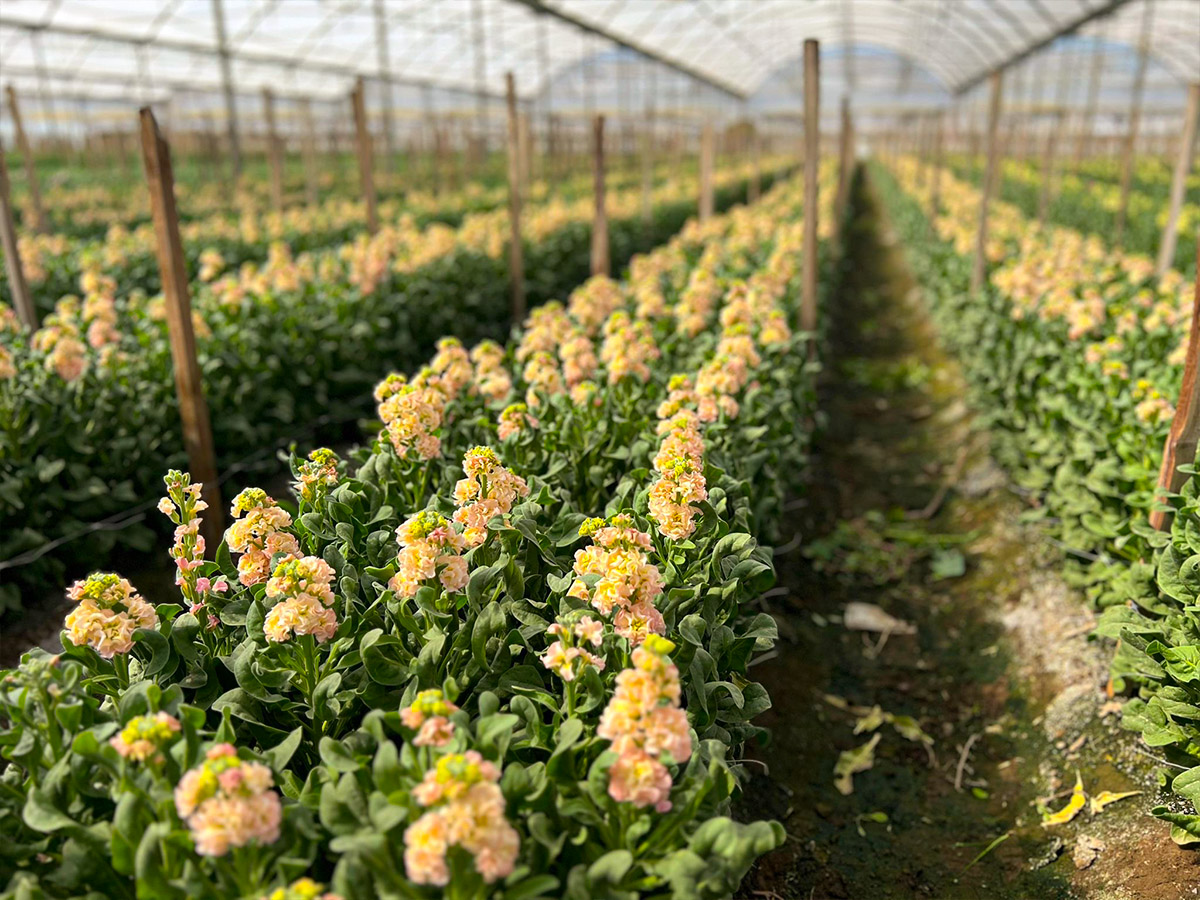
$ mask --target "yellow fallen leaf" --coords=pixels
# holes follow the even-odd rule
[[[1081,777],[1077,771],[1077,779],[1070,799],[1064,808],[1057,812],[1044,814],[1042,823],[1043,827],[1065,824],[1073,820],[1084,807],[1086,800],[1086,795],[1084,791]]]
[[[1120,800],[1130,797],[1142,794],[1142,791],[1135,791],[1115,793],[1106,790],[1090,798],[1089,810],[1092,815],[1098,814],[1107,806]]]

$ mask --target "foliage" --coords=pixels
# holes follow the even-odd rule
[[[378,386],[381,436],[349,465],[325,450],[294,461],[296,506],[280,507],[262,491],[247,490],[234,501],[235,522],[209,561],[199,535],[200,487],[171,472],[160,509],[172,519],[182,604],[160,604],[155,627],[137,629],[129,653],[97,654],[88,622],[75,621],[61,658],[34,651],[2,681],[0,751],[10,764],[0,777],[0,870],[17,897],[133,896],[162,898],[259,897],[308,873],[342,897],[711,898],[731,896],[752,861],[784,840],[778,823],[735,823],[726,816],[738,779],[733,757],[770,699],[746,674],[751,658],[774,644],[775,622],[749,605],[773,580],[770,550],[758,543],[805,464],[814,395],[807,337],[788,328],[798,283],[800,184],[774,190],[758,207],[695,226],[634,268],[627,288],[594,278],[563,308],[540,309],[508,348],[443,341],[429,367],[410,379],[392,375]],[[677,533],[658,486],[685,475],[700,478],[687,533]],[[110,609],[133,607],[123,582],[103,578],[71,592]],[[500,420],[518,428],[499,438]]]

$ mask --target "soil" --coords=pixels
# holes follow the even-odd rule
[[[1165,827],[1147,814],[1159,794],[1158,763],[1131,735],[1120,730],[1118,706],[1106,693],[1108,646],[1088,640],[1094,614],[1061,579],[1062,554],[1038,528],[1020,523],[1023,502],[988,456],[988,435],[974,423],[960,371],[940,349],[914,282],[865,174],[858,174],[852,192],[841,284],[826,301],[832,320],[821,400],[828,424],[818,439],[811,488],[792,505],[801,548],[778,555],[779,585],[768,599],[781,633],[776,650],[751,670],[772,695],[774,708],[761,718],[770,741],[747,752],[754,762],[740,810],[747,818],[775,817],[784,823],[790,839],[753,869],[739,895],[748,898],[921,898],[1159,900],[1200,897],[1200,854],[1173,845]],[[1067,824],[1043,826],[1041,813],[1065,807],[1078,774],[1087,793],[1141,791],[1092,815],[1087,808]],[[914,634],[849,631],[842,622],[847,602],[869,603],[917,629]],[[851,795],[835,789],[834,768],[841,752],[860,747],[877,734],[873,767],[853,775]],[[887,713],[911,716],[930,739],[928,748],[888,725],[856,721],[875,705]]]

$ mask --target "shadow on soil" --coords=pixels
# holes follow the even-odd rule
[[[785,847],[763,859],[742,887],[741,897],[885,900],[889,898],[1174,898],[1199,881],[1195,857],[1172,846],[1160,828],[1142,832],[1153,787],[1147,760],[1131,752],[1104,695],[1104,650],[1085,643],[1091,615],[1053,576],[1058,554],[1037,532],[1016,523],[1021,506],[987,456],[987,436],[972,426],[960,372],[939,350],[899,248],[895,247],[870,184],[860,169],[853,186],[842,283],[831,299],[832,330],[821,401],[830,423],[818,442],[811,488],[795,514],[801,549],[778,556],[779,586],[770,599],[781,633],[776,651],[752,670],[773,696],[773,709],[761,718],[772,739],[750,753],[757,761],[741,807],[746,818],[779,818],[790,835]],[[1044,829],[1037,800],[1052,811],[1065,806],[1078,768],[1090,794],[1095,790],[1146,791],[1091,820],[1086,813],[1071,825]],[[849,630],[842,620],[849,601],[872,604],[916,628],[915,635]],[[872,767],[854,775],[848,796],[834,786],[838,755],[876,739]],[[1082,831],[1106,835],[1091,872],[1079,874],[1074,860]],[[1140,847],[1153,874],[1140,886],[1100,875],[1101,869],[1131,867]],[[886,713],[913,718],[929,741],[907,729],[889,723]]]

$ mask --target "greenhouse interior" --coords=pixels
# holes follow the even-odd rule
[[[1200,0],[2,0],[0,29],[0,898],[16,900],[538,900],[1180,900],[1200,893]]]

